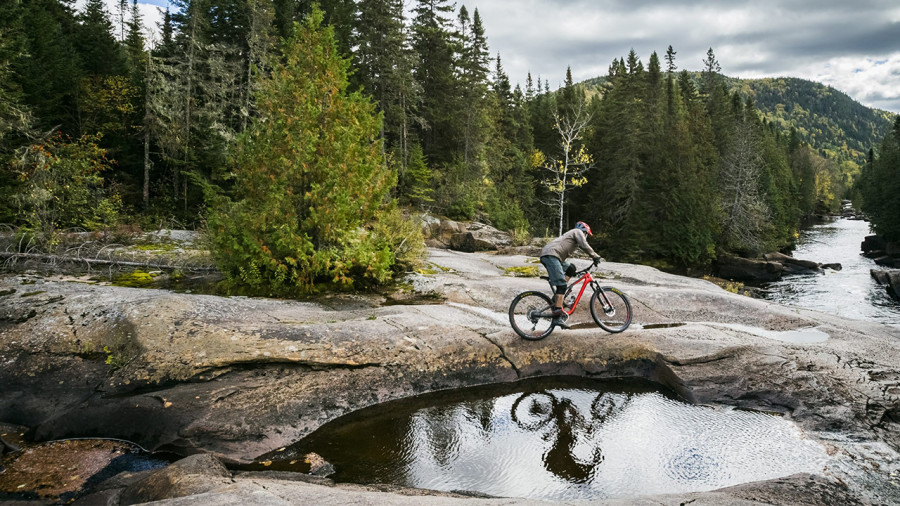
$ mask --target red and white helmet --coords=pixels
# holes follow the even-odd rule
[[[591,229],[585,222],[580,221],[575,224],[575,228],[581,230],[587,234],[589,236],[593,235],[592,234]]]

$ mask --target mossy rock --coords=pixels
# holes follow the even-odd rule
[[[147,287],[153,284],[156,278],[150,273],[142,271],[135,271],[130,273],[125,273],[117,275],[113,278],[112,284],[116,286],[142,288]]]

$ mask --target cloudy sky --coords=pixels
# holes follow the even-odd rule
[[[670,44],[675,48],[678,68],[700,70],[708,49],[712,47],[725,75],[746,78],[771,77],[800,77],[830,85],[866,105],[900,113],[900,0],[471,0],[457,0],[457,6],[465,5],[471,14],[476,7],[483,19],[491,52],[498,53],[511,80],[523,84],[528,72],[549,82],[554,90],[564,79],[566,68],[570,66],[576,81],[606,74],[611,61],[634,49],[646,65],[653,50],[662,57]],[[159,20],[156,6],[165,7],[167,0],[141,0],[145,22]]]

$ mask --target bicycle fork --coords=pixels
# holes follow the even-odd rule
[[[592,287],[597,294],[602,306],[603,311],[609,316],[613,316],[615,313],[615,308],[603,289],[597,281],[592,282]]]

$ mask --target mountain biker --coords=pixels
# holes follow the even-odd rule
[[[566,314],[563,309],[563,301],[567,286],[568,279],[575,273],[576,269],[574,265],[565,261],[578,247],[593,259],[595,264],[603,259],[591,247],[587,242],[586,237],[592,234],[590,227],[584,222],[578,221],[574,228],[548,243],[541,251],[540,261],[547,271],[550,279],[550,284],[554,287],[555,293],[553,300],[553,309],[554,323],[564,328],[569,328],[565,324]]]

